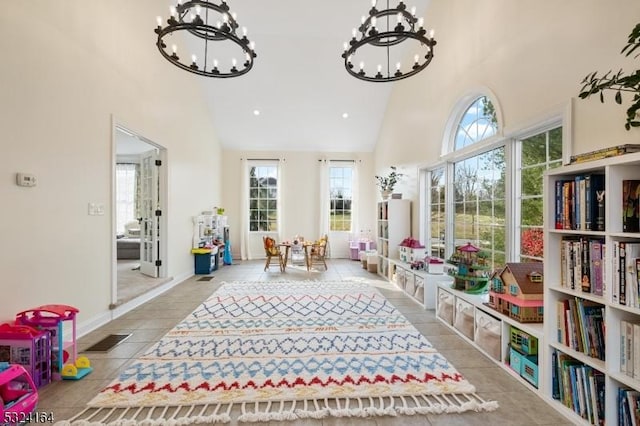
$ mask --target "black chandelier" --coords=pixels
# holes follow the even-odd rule
[[[424,29],[424,18],[416,18],[415,7],[408,11],[406,6],[401,0],[395,8],[391,8],[388,0],[386,0],[386,9],[378,10],[376,6],[377,0],[371,0],[372,6],[367,17],[362,17],[360,27],[352,29],[352,37],[350,41],[344,43],[344,51],[342,55],[348,73],[361,80],[373,82],[388,82],[400,80],[414,75],[426,68],[433,58],[435,42],[433,29],[428,32]],[[392,62],[391,49],[397,46],[396,54],[409,53],[404,49],[400,48],[401,43],[413,39],[418,46],[418,52],[414,56],[413,65],[403,67],[399,56]],[[377,62],[377,74],[365,72],[365,63],[372,60]],[[359,62],[359,67],[355,69],[353,62]]]
[[[205,0],[178,0],[176,5],[170,7],[170,16],[163,27],[161,17],[157,17],[157,26],[155,30],[157,37],[156,44],[160,52],[168,61],[182,69],[202,76],[224,78],[236,77],[247,73],[253,66],[255,55],[255,42],[250,42],[247,36],[246,28],[242,28],[242,36],[237,35],[236,31],[239,27],[236,14],[229,11],[229,7],[224,0],[217,4],[213,1]],[[183,47],[192,51],[200,48],[201,56],[192,53],[190,62],[183,62],[178,55],[178,42],[183,42]],[[166,39],[175,33],[180,33],[185,36],[171,44],[171,51],[167,50]],[[223,54],[231,57],[225,66],[219,60],[216,54]],[[237,53],[241,55],[240,63],[236,58]]]

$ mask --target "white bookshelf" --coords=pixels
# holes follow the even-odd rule
[[[607,426],[618,424],[618,405],[617,401],[618,389],[622,387],[640,391],[640,380],[629,376],[620,370],[621,354],[621,320],[640,322],[640,309],[613,302],[611,298],[615,274],[612,249],[616,242],[640,242],[640,233],[622,233],[622,181],[626,179],[640,179],[640,153],[631,154],[561,167],[545,173],[544,184],[544,335],[548,336],[541,350],[544,354],[540,371],[541,387],[545,399],[574,423],[587,425],[592,423],[552,397],[552,353],[556,350],[573,358],[603,373],[605,378],[605,417]],[[556,229],[556,198],[555,189],[556,181],[567,180],[586,174],[603,174],[605,178],[605,231]],[[558,338],[558,302],[576,297],[598,303],[604,307],[604,319],[606,330],[604,343],[606,356],[604,361],[575,350],[560,342]],[[561,274],[561,240],[571,237],[595,238],[603,240],[606,248],[603,258],[604,270],[604,291],[602,296],[584,292],[577,284],[572,290],[570,283],[562,283]]]
[[[405,262],[398,260],[389,260],[389,280],[427,310],[435,309],[436,305],[437,283],[442,282],[451,285],[454,281],[453,277],[446,274],[433,274],[423,270],[412,269],[410,263]]]
[[[399,251],[398,246],[404,239],[411,236],[411,201],[403,199],[389,199],[377,203],[377,240],[378,262],[377,273],[390,281],[390,260],[399,260]]]

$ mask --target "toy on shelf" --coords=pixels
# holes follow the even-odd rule
[[[491,286],[487,305],[500,312],[522,323],[530,323],[543,322],[543,262],[525,262],[523,263],[507,263],[503,270],[494,272],[491,277]]]
[[[38,400],[38,394],[37,389],[29,373],[20,365],[4,362],[0,362],[0,416],[3,424],[21,424],[27,421],[35,411]]]
[[[54,379],[78,380],[87,375],[93,370],[88,359],[84,356],[78,357],[77,352],[76,325],[76,315],[79,311],[74,307],[66,305],[51,304],[41,306],[21,312],[16,315],[16,323],[31,326],[38,329],[47,330],[51,333],[52,347],[52,370]],[[72,321],[71,341],[63,341],[65,321]]]
[[[0,325],[0,362],[4,362],[22,365],[30,374],[37,388],[39,388],[51,382],[51,340],[50,333],[45,330],[39,330],[31,326],[8,323],[4,323]]]
[[[406,237],[399,245],[399,254],[400,260],[404,262],[409,263],[419,260],[423,260],[425,256],[426,250],[425,246],[417,240],[410,237]]]
[[[479,248],[469,243],[462,246],[458,246],[450,258],[449,263],[454,265],[456,269],[450,269],[449,272],[454,278],[453,288],[471,294],[485,294],[488,290],[489,277],[488,272],[489,268],[486,263],[486,256],[481,252]]]

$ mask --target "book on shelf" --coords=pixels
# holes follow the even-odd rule
[[[622,207],[623,211],[622,226],[623,232],[640,232],[640,208],[639,204],[640,200],[640,180],[623,180],[622,185],[623,185],[622,192]]]
[[[554,225],[555,229],[577,230],[604,231],[604,175],[594,173],[577,175],[570,179],[560,179],[555,182],[554,195],[555,206]]]
[[[570,164],[575,164],[590,161],[612,157],[622,155],[629,153],[640,152],[640,144],[624,144],[601,149],[585,153],[574,155],[570,157]]]
[[[593,359],[605,360],[606,349],[605,342],[604,305],[599,303],[578,297],[569,299],[556,301],[556,321],[557,341],[562,344],[572,349],[585,354]]]
[[[604,395],[605,385],[604,374],[560,351],[554,350],[552,354],[552,397],[592,424],[597,425],[604,425]]]
[[[604,289],[605,285],[604,280],[605,272],[603,262],[604,240],[600,238],[581,236],[567,236],[562,238],[560,245],[560,286],[600,296],[604,296]]]
[[[640,426],[640,392],[632,389],[620,387],[622,388],[618,388],[617,400],[618,406],[618,425],[625,426]]]

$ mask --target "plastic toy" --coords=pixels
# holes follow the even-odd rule
[[[5,362],[22,365],[31,376],[37,388],[39,388],[51,382],[51,341],[50,332],[43,330],[39,330],[31,326],[8,323],[4,323],[0,325],[0,362]]]
[[[500,312],[522,323],[530,323],[543,322],[543,262],[524,262],[522,263],[507,263],[504,269],[494,272],[489,293],[489,300],[487,305]]]
[[[16,323],[31,326],[40,329],[47,330],[51,333],[52,347],[52,371],[54,379],[78,380],[90,373],[93,370],[88,359],[84,356],[78,357],[77,352],[76,327],[76,314],[80,311],[72,306],[52,304],[50,305],[44,305],[28,310],[21,312],[16,315]],[[63,341],[64,329],[63,322],[71,320],[72,326],[71,341]]]
[[[38,401],[38,393],[35,385],[30,375],[22,366],[4,362],[0,362],[0,414],[3,424],[11,424],[26,423],[34,412]]]
[[[450,270],[451,274],[454,278],[453,288],[471,294],[485,294],[488,290],[489,284],[488,267],[484,258],[480,253],[480,248],[473,246],[470,242],[464,245],[457,247],[455,252],[448,262],[456,266],[456,270]]]

